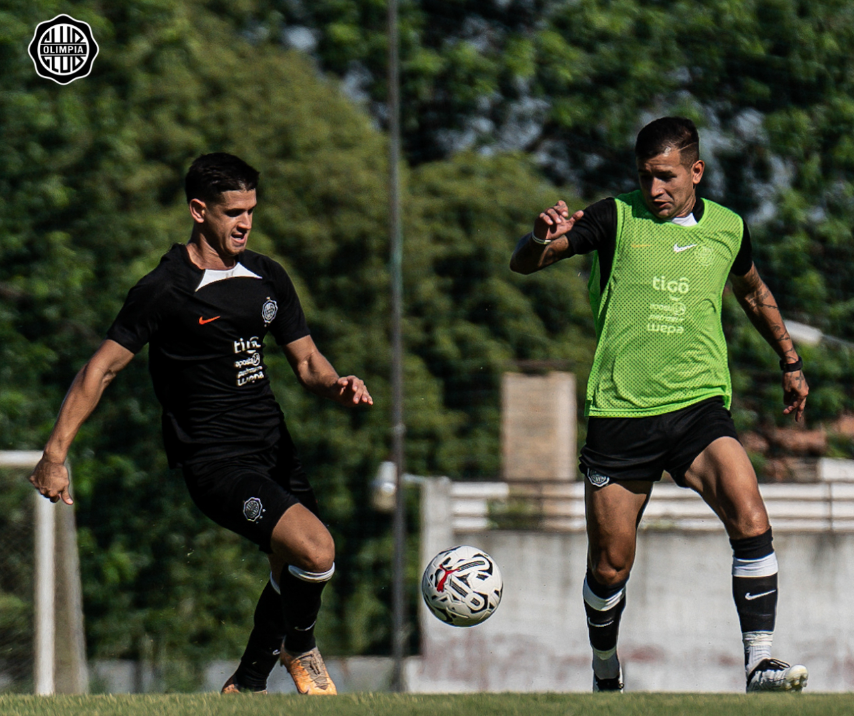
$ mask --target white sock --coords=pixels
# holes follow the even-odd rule
[[[766,658],[771,658],[771,653],[773,638],[773,632],[761,631],[755,631],[753,632],[744,632],[742,636],[746,658],[746,671],[748,675],[759,662]]]
[[[593,669],[596,676],[600,679],[607,679],[616,678],[619,674],[620,665],[616,653],[616,648],[605,651],[600,651],[593,648]]]

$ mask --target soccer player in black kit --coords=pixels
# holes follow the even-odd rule
[[[283,349],[300,383],[310,391],[351,408],[374,403],[363,381],[355,376],[340,377],[313,342],[294,287],[284,269],[272,259],[246,249],[256,205],[257,171],[235,156],[217,152],[199,157],[191,166],[184,182],[194,229],[187,245],[174,244],[156,268],[131,289],[105,340],[72,382],[43,455],[29,479],[39,492],[53,502],[72,504],[65,458],[75,435],[97,404],[105,388],[146,343],[150,343],[149,368],[157,397],[163,406],[162,429],[169,465],[182,468],[191,499],[211,520],[253,541],[269,558],[271,574],[255,610],[254,627],[238,669],[223,686],[222,693],[265,692],[268,675],[279,659],[288,669],[300,694],[336,694],[314,639],[314,628],[321,602],[321,592],[335,570],[333,538],[318,517],[316,501],[270,387],[263,356],[265,336],[268,332]]]

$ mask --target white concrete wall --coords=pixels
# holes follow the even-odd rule
[[[487,622],[470,629],[448,627],[421,609],[423,644],[421,658],[409,661],[406,675],[410,692],[513,691],[590,691],[592,680],[586,622],[581,593],[585,569],[586,537],[582,532],[456,532],[452,529],[451,481],[437,478],[423,487],[422,564],[442,549],[458,544],[473,544],[491,553],[503,572],[505,589],[501,606]],[[731,550],[723,529],[713,532],[691,531],[642,531],[636,563],[629,585],[619,647],[628,691],[744,691],[743,657],[738,622],[731,595]],[[845,691],[854,689],[854,534],[785,532],[774,537],[780,568],[780,593],[774,655],[787,661],[805,663],[810,670],[809,691]]]

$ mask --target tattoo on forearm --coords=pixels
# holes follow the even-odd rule
[[[779,310],[770,291],[763,282],[755,291],[745,296],[745,300],[752,310],[756,311],[763,309]]]
[[[751,322],[767,342],[777,349],[781,349],[784,355],[795,355],[790,336],[782,320],[778,306],[770,290],[761,279],[754,269],[739,282],[736,296]]]
[[[784,325],[778,324],[771,324],[770,327],[773,334],[776,340],[781,341],[786,340],[790,340],[790,337]]]

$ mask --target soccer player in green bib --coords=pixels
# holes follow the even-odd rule
[[[584,474],[588,540],[588,564],[583,593],[593,656],[593,691],[623,691],[623,676],[617,652],[618,627],[626,601],[626,584],[635,558],[637,529],[654,484],[666,470],[678,485],[696,490],[723,522],[733,548],[732,589],[743,637],[747,691],[799,691],[806,685],[808,673],[803,665],[792,665],[771,657],[777,598],[777,564],[769,521],[752,466],[739,440],[729,412],[732,391],[721,319],[722,295],[727,279],[746,315],[780,358],[785,413],[801,420],[808,392],[800,360],[772,295],[753,265],[749,232],[741,216],[696,194],[706,166],[699,156],[699,136],[692,121],[679,117],[664,117],[646,125],[638,135],[635,150],[640,190],[603,200],[571,215],[563,200],[538,216],[533,231],[520,240],[511,259],[511,269],[527,275],[573,255],[595,252],[588,289],[598,340],[586,393],[587,439],[579,460]]]

